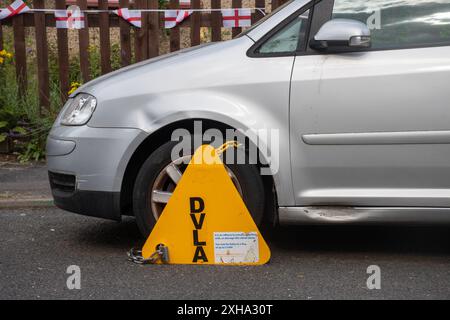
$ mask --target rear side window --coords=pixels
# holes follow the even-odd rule
[[[332,18],[341,18],[354,19],[366,23],[371,30],[372,38],[372,49],[405,48],[444,45],[450,45],[450,0],[444,0],[335,0],[334,3]]]
[[[309,23],[309,15],[310,11],[308,10],[296,18],[272,36],[261,45],[257,51],[257,53],[266,54],[287,54],[296,52],[298,48],[302,48],[306,40],[306,34],[308,27]]]

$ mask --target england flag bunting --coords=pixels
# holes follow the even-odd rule
[[[236,27],[246,27],[251,26],[251,10],[249,9],[243,8],[241,9],[225,9],[221,10],[223,18],[223,27],[229,28]]]
[[[165,28],[172,28],[179,24],[192,14],[192,10],[166,10],[164,20],[165,24]]]
[[[179,8],[184,9],[189,9],[191,6],[191,0],[179,0]]]
[[[0,20],[8,18],[28,11],[31,9],[21,0],[16,0],[10,5],[5,8],[0,10]]]
[[[56,28],[67,29],[81,29],[85,27],[85,18],[84,13],[80,11],[64,10],[55,10],[54,15],[55,13],[56,27]]]
[[[221,10],[223,18],[223,27],[229,28],[238,27],[247,27],[251,26],[251,9],[245,8],[240,8],[238,9],[223,9]],[[80,11],[64,10],[55,10],[56,28],[67,28],[80,29],[85,27],[85,18],[84,13]],[[178,25],[192,14],[193,10],[166,10],[164,13],[165,28],[172,28]],[[22,0],[15,0],[12,4],[3,9],[0,9],[0,20],[8,18],[31,10]],[[137,27],[141,27],[141,10],[130,10],[126,8],[121,8],[113,11],[115,14]],[[180,8],[190,8],[191,4],[191,0],[179,0]]]
[[[130,10],[126,8],[121,8],[117,10],[114,10],[114,13],[136,27],[141,28],[142,17],[141,16],[141,11],[139,10]]]

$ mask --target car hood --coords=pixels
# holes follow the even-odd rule
[[[140,62],[107,74],[89,82],[79,88],[72,95],[82,92],[94,95],[99,101],[112,99],[115,97],[147,95],[153,93],[171,90],[185,90],[197,86],[207,85],[216,79],[221,72],[231,67],[234,59],[246,57],[246,50],[255,42],[244,36],[233,40],[216,43],[210,43],[182,50]]]

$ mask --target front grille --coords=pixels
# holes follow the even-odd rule
[[[76,179],[75,175],[57,173],[51,172],[49,170],[49,177],[51,188],[59,190],[63,192],[73,192],[75,191],[75,187]]]

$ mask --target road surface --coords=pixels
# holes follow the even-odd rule
[[[0,209],[0,299],[344,299],[450,299],[450,227],[293,227],[276,229],[267,239],[272,251],[272,259],[268,265],[257,267],[148,265],[142,266],[127,261],[126,253],[131,247],[141,245],[143,241],[132,218],[127,218],[121,223],[76,215],[55,208],[26,210]],[[381,273],[381,290],[369,290],[366,283],[369,276],[366,269],[372,265],[380,266]],[[80,266],[81,275],[81,289],[69,290],[66,283],[68,277],[67,268],[72,265]]]

